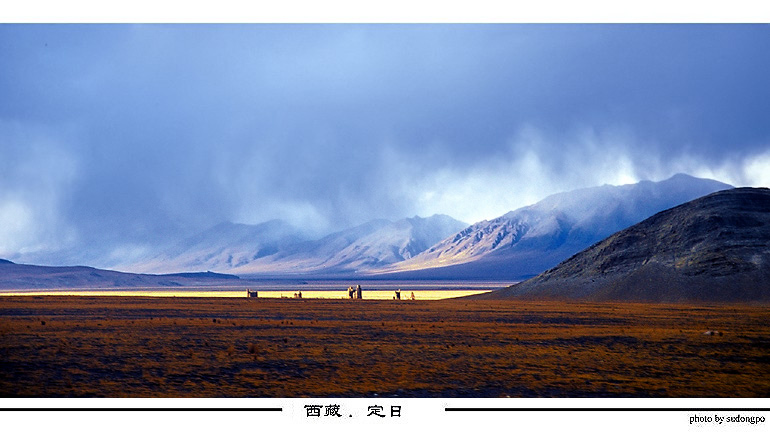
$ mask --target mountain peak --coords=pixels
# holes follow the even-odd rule
[[[670,180],[680,180],[684,179],[688,180],[697,179],[701,179],[684,173],[677,173],[667,179]]]
[[[659,183],[674,184],[683,184],[692,185],[698,183],[704,184],[719,185],[726,189],[730,188],[734,188],[734,186],[714,180],[706,178],[701,178],[692,176],[688,174],[682,173],[677,173],[669,178],[659,182]]]

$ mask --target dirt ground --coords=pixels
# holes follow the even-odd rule
[[[0,297],[0,395],[6,397],[393,397],[770,397],[770,308],[759,306],[708,306],[452,300],[414,301],[103,297]]]

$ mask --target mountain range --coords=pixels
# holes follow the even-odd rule
[[[436,277],[458,278],[483,276],[518,280],[531,277],[555,265],[574,254],[620,230],[637,223],[658,212],[716,191],[732,188],[729,184],[678,174],[669,179],[658,182],[643,181],[635,184],[616,186],[607,185],[552,195],[533,205],[521,208],[489,221],[483,221],[470,226],[410,259],[395,264],[379,271],[384,272],[406,272],[401,275],[415,277],[430,275]]]
[[[618,232],[530,280],[475,298],[547,298],[603,301],[607,300],[664,301],[749,302],[770,300],[770,189],[738,188],[714,193],[662,212],[624,230]]]
[[[127,260],[110,268],[137,273],[170,273],[212,271],[250,277],[308,276],[333,277],[347,276],[408,279],[430,278],[523,280],[550,268],[595,243],[656,213],[710,193],[733,187],[719,182],[680,174],[660,182],[645,181],[621,186],[606,185],[552,195],[533,205],[517,209],[497,218],[468,225],[445,215],[436,215],[426,218],[415,217],[396,221],[376,220],[317,239],[310,239],[299,229],[277,219],[256,225],[224,223],[136,259]]]
[[[457,232],[468,225],[445,215],[435,215],[427,218],[413,217],[392,222],[388,220],[379,219],[314,240],[304,238],[300,230],[278,220],[256,225],[224,223],[183,241],[159,254],[134,264],[127,264],[123,268],[148,272],[163,272],[189,270],[210,270],[240,274],[270,274],[274,275],[320,273],[325,275],[345,273],[349,274],[366,270],[375,269],[411,258],[453,233]]]
[[[278,219],[257,225],[223,223],[183,241],[159,253],[120,267],[132,271],[163,273],[196,270],[206,270],[243,275],[293,275],[310,274],[335,275],[348,274],[406,278],[450,278],[454,279],[485,278],[520,280],[536,275],[596,242],[665,209],[731,186],[719,182],[680,174],[660,182],[643,181],[636,184],[617,186],[607,185],[552,195],[533,205],[521,208],[494,219],[469,225],[444,215],[408,218],[397,221],[376,220],[314,240],[304,237],[300,230]]]

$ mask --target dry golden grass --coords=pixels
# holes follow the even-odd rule
[[[394,396],[419,397],[485,397],[518,396],[555,397],[610,396],[697,397],[770,397],[770,309],[759,306],[705,306],[453,300],[410,302],[355,300],[93,297],[48,297],[0,297],[0,392],[1,396],[214,397]],[[721,330],[723,335],[703,335],[706,330]]]

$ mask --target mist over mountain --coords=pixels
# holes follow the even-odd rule
[[[770,189],[738,188],[715,193],[659,213],[642,222],[615,234],[568,259],[568,260],[530,280],[478,298],[504,298],[513,297],[597,300],[749,302],[770,300]]]
[[[221,223],[203,232],[183,240],[159,253],[135,263],[122,264],[121,268],[136,272],[177,272],[193,270],[229,270],[263,257],[271,255],[307,240],[298,229],[281,220],[272,220],[267,222],[255,225],[228,223]]]
[[[384,219],[374,220],[349,229],[331,234],[317,240],[311,240],[301,235],[301,231],[284,222],[276,220],[258,225],[223,223],[184,241],[147,260],[137,264],[128,264],[123,267],[133,271],[174,272],[186,270],[212,270],[232,273],[291,274],[317,272],[325,273],[354,272],[389,265],[417,255],[442,239],[468,225],[445,215],[435,215],[427,218],[413,217],[392,222]]]
[[[381,270],[388,272],[398,272],[405,277],[417,277],[426,276],[454,278],[471,277],[489,277],[515,279],[528,278],[552,267],[572,255],[617,231],[637,223],[658,212],[710,193],[733,187],[720,182],[679,174],[660,182],[643,181],[635,184],[617,186],[607,185],[555,194],[533,205],[521,208],[489,221],[477,222],[416,256]]]

